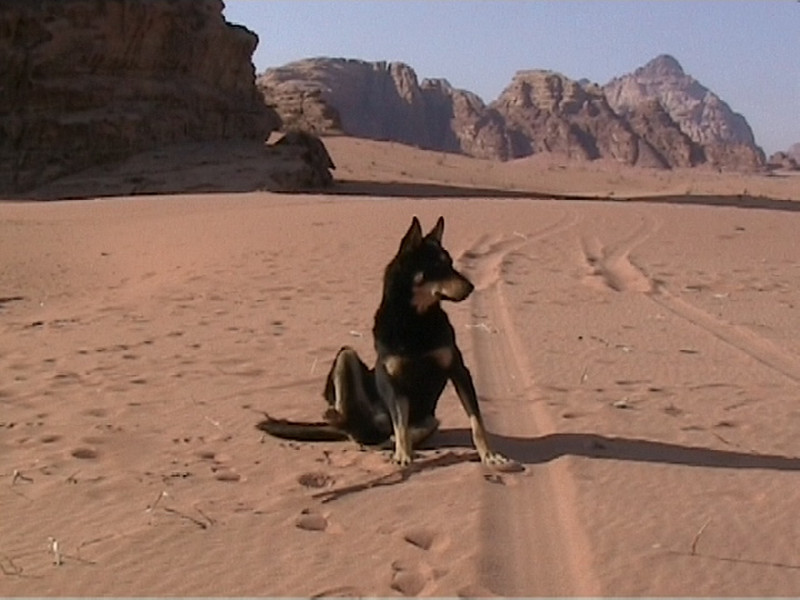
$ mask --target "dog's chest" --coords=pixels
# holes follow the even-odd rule
[[[445,377],[452,364],[454,351],[452,347],[447,346],[434,349],[430,351],[416,355],[390,354],[382,359],[385,370],[392,379],[411,377],[432,371],[441,373]]]

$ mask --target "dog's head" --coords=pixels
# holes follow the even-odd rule
[[[419,220],[414,216],[410,227],[401,242],[397,255],[390,266],[394,265],[398,268],[393,271],[393,277],[399,278],[404,286],[411,291],[411,303],[419,314],[423,313],[443,300],[448,300],[458,302],[464,300],[475,288],[466,277],[454,269],[452,258],[442,245],[442,239],[444,228],[444,220],[441,216],[432,230],[428,234],[423,235]]]

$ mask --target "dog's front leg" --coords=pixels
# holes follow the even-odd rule
[[[391,362],[385,361],[378,364],[376,368],[376,383],[379,393],[389,412],[392,421],[395,443],[394,462],[403,467],[410,465],[412,461],[412,449],[408,426],[409,420],[409,401],[407,397],[396,390],[392,380],[391,370],[394,366]]]
[[[501,467],[512,462],[502,454],[491,450],[478,403],[477,395],[471,375],[464,362],[460,352],[456,349],[451,366],[450,378],[453,383],[460,401],[469,417],[473,441],[483,464],[494,467]]]

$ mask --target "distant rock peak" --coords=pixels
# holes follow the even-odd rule
[[[668,54],[662,54],[653,59],[637,70],[637,75],[665,76],[663,75],[682,76],[686,74],[679,62],[672,56]]]
[[[609,103],[616,113],[624,115],[641,110],[642,105],[656,98],[669,116],[692,142],[701,148],[706,162],[721,169],[744,170],[756,170],[763,167],[765,160],[764,153],[755,143],[753,132],[743,116],[733,111],[724,101],[694,78],[684,72],[678,61],[668,55],[661,55],[633,72],[613,79],[603,87]]]

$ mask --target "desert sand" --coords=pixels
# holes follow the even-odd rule
[[[342,183],[330,194],[219,193],[0,204],[0,595],[144,596],[484,596],[797,595],[800,591],[800,440],[800,313],[800,178],[624,170],[608,165],[581,167],[532,161],[501,164],[414,150],[394,144],[335,138],[327,141]],[[347,343],[372,360],[371,320],[380,298],[382,272],[415,214],[429,228],[440,214],[446,218],[444,242],[477,289],[467,301],[447,307],[478,390],[494,445],[526,467],[521,473],[494,473],[475,460],[466,417],[450,387],[438,406],[442,426],[408,471],[398,472],[383,451],[365,451],[350,443],[290,443],[264,436],[255,426],[265,415],[317,421],[325,407],[320,393],[331,359]]]

